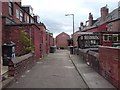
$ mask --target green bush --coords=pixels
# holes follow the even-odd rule
[[[21,31],[20,34],[20,42],[22,46],[22,48],[21,53],[20,51],[17,55],[19,56],[27,54],[33,51],[34,50],[34,46],[32,42],[32,40],[28,34],[27,32],[23,31]]]
[[[33,51],[35,49],[31,47],[26,47],[25,50],[26,53],[29,53]]]

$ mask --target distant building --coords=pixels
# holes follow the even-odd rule
[[[68,46],[68,41],[70,38],[70,37],[67,33],[63,32],[61,33],[60,34],[56,36],[56,46],[59,48],[67,48]]]

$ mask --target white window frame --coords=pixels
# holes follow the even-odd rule
[[[20,10],[16,9],[16,18],[19,19],[19,11]]]
[[[9,15],[11,15],[12,17],[13,13],[13,5],[11,1],[9,3],[8,1],[9,9]]]
[[[24,22],[27,22],[27,16],[25,12],[24,17]]]
[[[24,12],[20,11],[20,19],[21,23],[23,20],[23,13]]]
[[[27,23],[29,23],[29,16],[27,14]]]

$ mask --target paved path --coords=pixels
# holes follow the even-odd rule
[[[29,70],[16,81],[9,86],[9,88],[87,88],[87,86],[84,82],[84,81],[78,73],[71,61],[69,57],[69,51],[65,50],[58,50],[60,51],[56,51],[56,53],[52,53],[50,54],[42,60],[41,59],[38,63],[37,61],[36,67],[35,65],[31,70]]]
[[[76,55],[70,55],[70,57],[73,63],[80,74],[83,78],[87,84],[89,88],[92,88],[92,90],[95,90],[93,89],[97,90],[98,87],[98,89],[101,88],[105,90],[107,89],[108,90],[115,90],[117,89],[104,78],[93,69],[89,66],[82,60],[80,56]]]

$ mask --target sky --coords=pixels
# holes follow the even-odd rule
[[[74,14],[74,18],[75,24],[74,22],[75,30],[76,31],[78,31],[79,30],[80,22],[84,22],[88,20],[88,16],[90,12],[93,14],[93,19],[100,17],[100,8],[106,6],[106,3],[109,9],[109,13],[118,7],[118,3],[120,0],[22,0],[22,5],[31,5],[33,9],[34,14],[40,16],[40,21],[44,23],[49,31],[52,33],[53,33],[54,37],[62,32],[69,33],[67,34],[71,35],[73,31],[73,20],[72,16],[65,16],[65,14]]]

